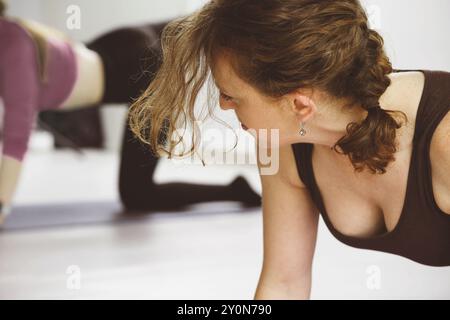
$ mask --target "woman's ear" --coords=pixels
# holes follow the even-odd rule
[[[299,121],[305,122],[312,117],[312,116],[316,111],[317,109],[315,104],[313,100],[304,94],[298,93],[293,96],[294,101],[293,102],[292,106],[292,110],[296,116]]]

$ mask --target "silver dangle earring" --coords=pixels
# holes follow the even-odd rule
[[[300,135],[302,136],[306,135],[306,131],[304,127],[304,122],[301,122],[301,130],[299,132]]]

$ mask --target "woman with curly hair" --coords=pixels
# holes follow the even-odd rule
[[[344,243],[354,247],[392,253],[430,266],[450,266],[450,151],[449,144],[450,72],[434,70],[394,70],[385,52],[383,39],[378,32],[369,27],[367,15],[359,0],[212,0],[192,14],[174,20],[165,27],[162,34],[163,64],[146,91],[132,106],[130,121],[133,132],[158,153],[174,155],[176,146],[184,139],[176,136],[176,123],[195,125],[194,103],[200,89],[206,82],[218,88],[220,106],[226,110],[234,110],[244,129],[256,138],[258,153],[264,148],[279,153],[279,170],[274,174],[264,174],[262,161],[258,161],[262,186],[264,241],[264,259],[255,298],[308,298],[310,294],[312,265],[315,248],[319,212],[334,236]],[[162,144],[155,138],[161,127],[168,127],[168,137],[176,137]],[[279,139],[275,141],[263,134],[264,130],[278,132]],[[195,152],[196,142],[188,152]]]

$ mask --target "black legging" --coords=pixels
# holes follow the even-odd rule
[[[126,121],[122,147],[119,181],[119,191],[122,202],[126,208],[133,210],[169,210],[200,202],[221,201],[239,201],[248,206],[260,206],[261,198],[259,194],[255,193],[244,178],[240,176],[228,185],[213,185],[182,183],[174,183],[154,184],[153,177],[158,160],[150,151],[149,148],[135,138]],[[103,60],[105,72],[105,92],[101,104],[112,103],[131,103],[132,99],[137,98],[148,86],[161,63],[161,50],[160,41],[161,31],[168,21],[163,22],[115,29],[86,44],[88,48],[97,52]],[[160,139],[166,138],[160,135]]]

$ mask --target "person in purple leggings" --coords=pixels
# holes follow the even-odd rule
[[[26,153],[29,139],[37,114],[42,111],[72,110],[84,107],[91,107],[109,103],[122,103],[129,104],[143,92],[151,81],[160,63],[160,43],[159,38],[166,22],[119,28],[106,33],[85,44],[73,41],[61,33],[33,21],[9,17],[0,16],[0,96],[3,100],[4,114],[2,133],[2,155],[0,167],[0,224],[9,212]],[[243,177],[239,176],[227,185],[194,184],[188,183],[171,183],[157,184],[152,180],[159,158],[153,154],[132,135],[127,120],[122,144],[119,186],[121,201],[126,209],[137,210],[172,210],[196,203],[214,201],[240,201],[246,206],[259,206],[262,198],[249,185]],[[162,134],[161,139],[167,138]]]

